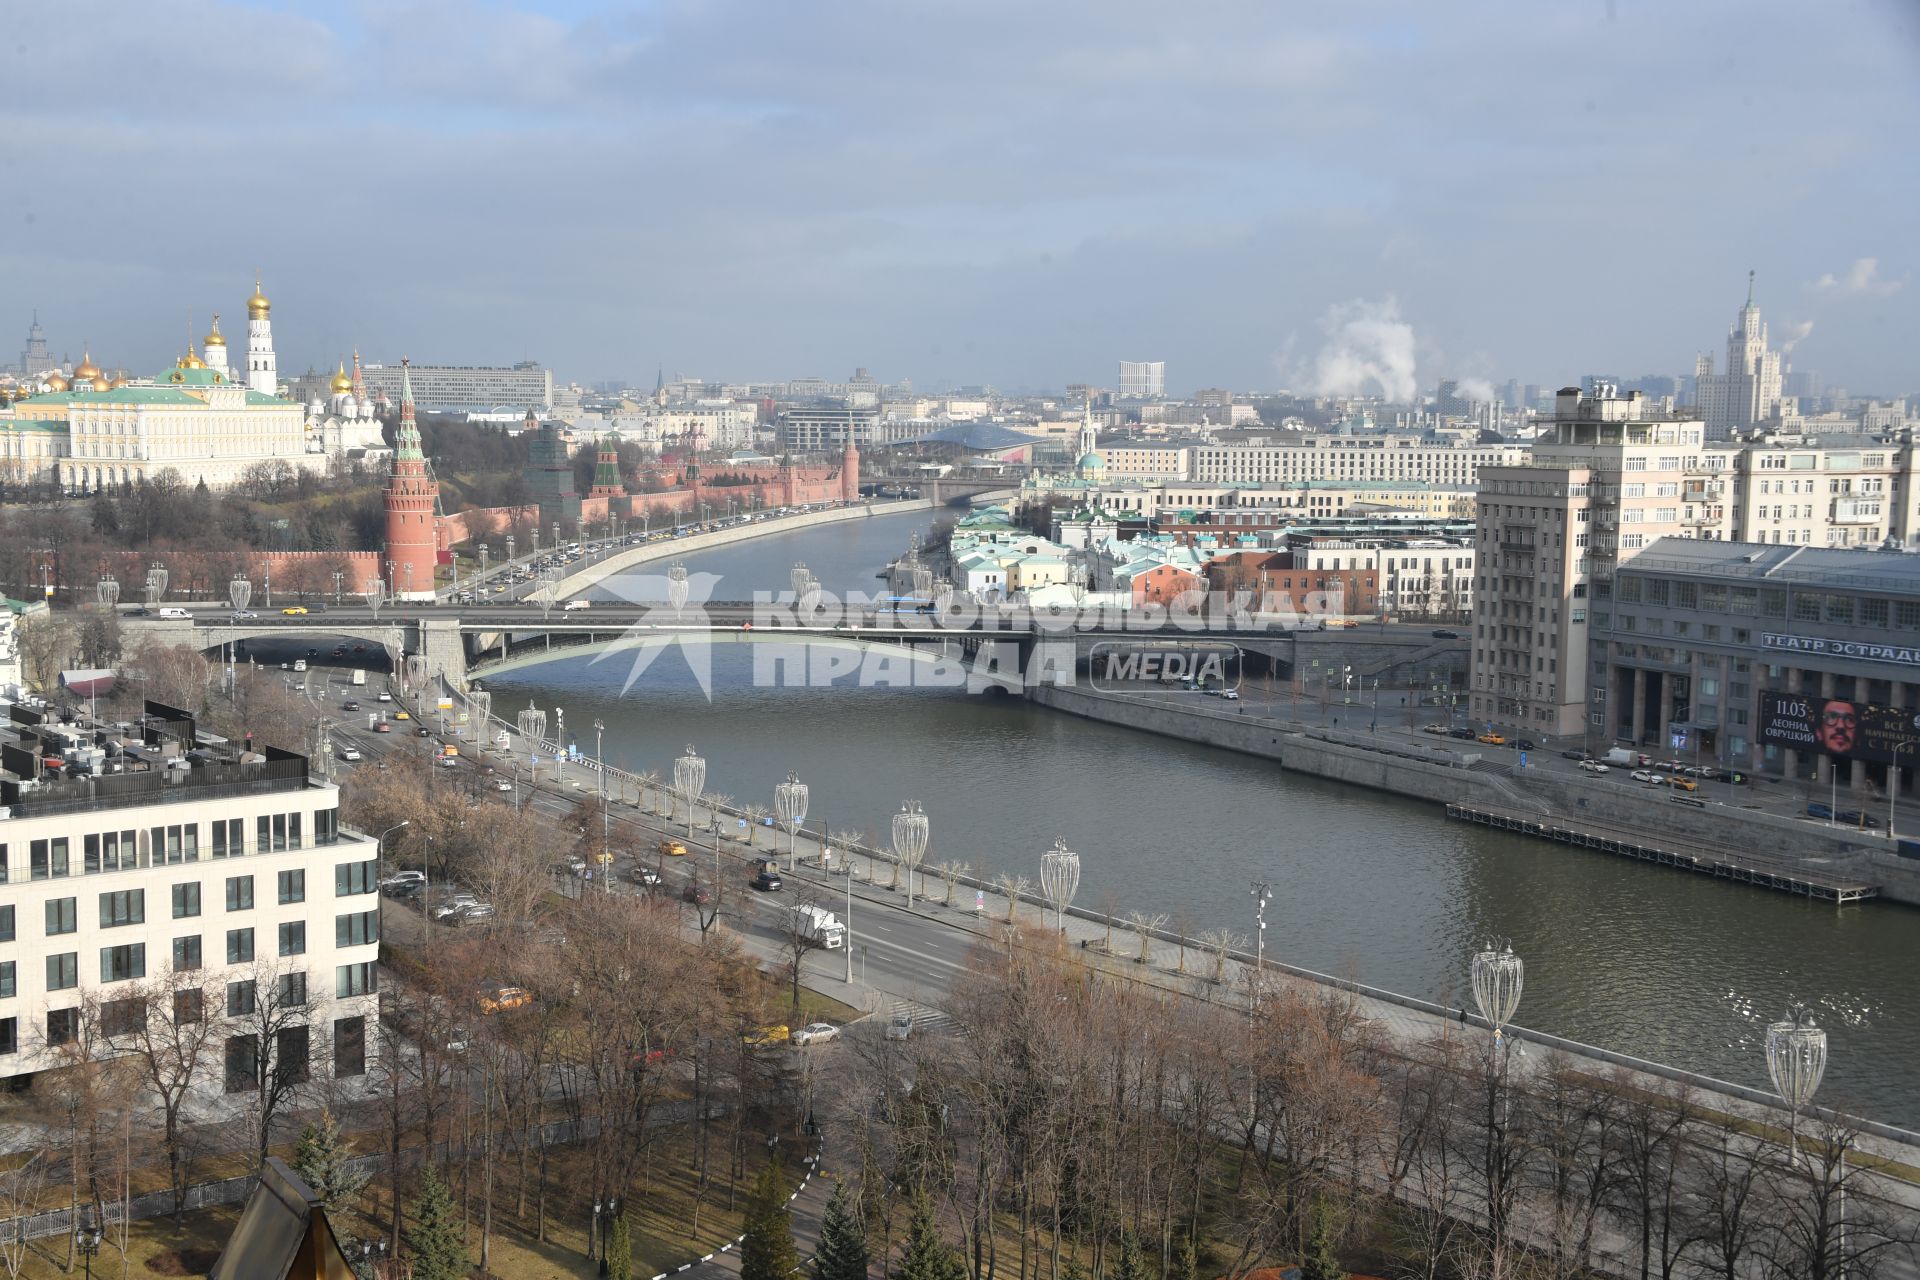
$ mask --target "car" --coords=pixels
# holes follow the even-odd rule
[[[1610,770],[1609,766],[1596,760],[1585,759],[1580,762],[1579,767],[1582,771],[1595,774],[1607,774]]]
[[[1537,745],[1534,740],[1526,738],[1521,738],[1514,741],[1513,745],[1520,751],[1533,751],[1537,749]]]
[[[349,746],[341,748],[339,755],[341,760],[349,762],[357,762],[363,759],[362,754],[356,747]]]
[[[409,712],[403,708],[395,710],[392,714],[392,718],[396,721],[408,721],[412,718]]]
[[[432,909],[432,917],[438,921],[451,921],[465,913],[469,908],[480,905],[475,897],[468,893],[457,893],[442,901]]]
[[[449,768],[456,767],[461,764],[461,758],[453,756],[437,756],[433,758],[440,767]]]
[[[431,736],[432,732],[429,727],[423,725],[416,728],[416,736],[420,738],[427,738]]]
[[[840,1033],[840,1028],[831,1024],[820,1022],[806,1025],[790,1033],[789,1040],[793,1045],[800,1046],[829,1042],[838,1038]]]
[[[515,786],[513,782],[504,778],[494,780],[493,787],[497,792],[508,793],[514,792]]]
[[[383,703],[391,703],[394,699],[390,692],[382,691],[377,694],[377,701]]]
[[[782,878],[776,870],[764,868],[756,874],[751,883],[754,889],[764,892],[775,892],[780,890],[784,884]]]
[[[1659,784],[1662,780],[1660,775],[1649,770],[1637,769],[1630,774],[1631,779],[1638,782],[1654,784]]]
[[[305,606],[292,606],[284,608],[280,611],[282,615],[292,617],[307,616],[309,611]]]
[[[1714,780],[1731,785],[1746,785],[1749,780],[1745,773],[1729,769],[1718,769],[1713,774]]]
[[[1435,723],[1422,726],[1422,732],[1437,736],[1447,736],[1449,732],[1448,726]]]
[[[789,1028],[783,1024],[760,1027],[742,1034],[742,1041],[751,1047],[769,1047],[789,1043],[791,1035]]]
[[[232,617],[233,621],[251,620],[256,619],[260,616],[258,612],[249,610],[240,609],[233,612]]]
[[[357,712],[363,709],[361,705],[357,700],[349,700],[343,703],[343,710],[351,712]]]
[[[1434,629],[1431,633],[1432,638],[1439,639],[1456,639],[1460,638],[1460,634],[1455,631],[1447,629]]]
[[[524,1007],[532,1003],[533,997],[527,990],[518,986],[507,985],[481,994],[478,1002],[482,1013],[490,1015],[504,1011]]]
[[[151,616],[153,611],[145,607],[136,607],[127,611],[126,616],[133,617],[144,617]]]
[[[392,724],[383,720],[374,725],[374,732],[381,734],[390,734],[392,731]]]
[[[696,881],[684,886],[681,893],[681,901],[703,907],[712,902],[712,893],[705,886]]]
[[[886,1027],[885,1038],[889,1040],[905,1041],[911,1037],[914,1025],[914,1016],[906,1011],[891,1015]]]
[[[627,878],[630,882],[642,885],[649,888],[658,888],[662,881],[660,873],[654,868],[638,864],[627,872]]]
[[[1239,700],[1241,696],[1237,690],[1227,689],[1222,691],[1220,696],[1225,700]]]
[[[1489,745],[1502,746],[1506,745],[1506,739],[1498,733],[1488,732],[1477,735],[1475,740],[1483,744]]]
[[[1564,750],[1560,753],[1561,757],[1565,759],[1583,762],[1590,759],[1584,751],[1575,749]]]
[[[384,878],[379,882],[382,889],[396,889],[404,885],[424,885],[426,881],[425,872],[414,870],[400,870]]]
[[[688,852],[686,845],[676,840],[664,839],[656,845],[656,853],[665,856],[682,857],[687,856]]]
[[[1472,729],[1468,728],[1457,728],[1449,730],[1449,737],[1459,740],[1470,741],[1475,739],[1476,735]]]
[[[1674,775],[1667,780],[1671,786],[1675,789],[1687,792],[1698,792],[1699,784],[1693,779],[1677,775]]]
[[[454,923],[465,924],[480,923],[494,918],[495,910],[492,904],[483,902],[470,904],[461,909],[454,918]]]

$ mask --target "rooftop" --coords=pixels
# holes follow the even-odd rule
[[[1620,573],[1673,574],[1794,584],[1810,583],[1920,597],[1920,555],[1890,551],[1841,549],[1664,537],[1621,566]]]

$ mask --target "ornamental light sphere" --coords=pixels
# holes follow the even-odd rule
[[[250,602],[252,589],[250,581],[243,575],[236,574],[229,584],[229,596],[232,608],[237,611],[246,609]]]
[[[682,756],[675,759],[673,769],[675,786],[686,804],[688,825],[691,832],[693,802],[703,793],[707,764],[706,760],[698,755],[694,746],[688,743]]]
[[[797,840],[797,830],[804,821],[808,809],[809,791],[807,784],[801,782],[795,774],[790,773],[775,789],[775,811],[777,823],[788,832],[790,844],[790,857],[794,853]]]
[[[892,846],[896,859],[906,867],[908,902],[912,901],[914,872],[924,858],[930,838],[930,821],[917,802],[908,802],[892,819]]]
[[[1485,949],[1473,956],[1471,970],[1471,981],[1475,999],[1482,1017],[1498,1034],[1514,1015],[1521,996],[1524,978],[1524,964],[1507,943],[1490,942]]]
[[[689,596],[688,571],[684,563],[676,562],[669,567],[667,587],[668,601],[676,615],[683,609]]]
[[[1054,846],[1042,855],[1041,882],[1043,894],[1056,911],[1056,927],[1063,928],[1065,910],[1069,907],[1078,887],[1080,876],[1080,857],[1077,853],[1067,848],[1062,840],[1056,839]]]
[[[1826,1031],[1815,1024],[1811,1010],[1796,1004],[1788,1009],[1783,1019],[1770,1024],[1765,1037],[1765,1051],[1769,1073],[1776,1091],[1795,1111],[1806,1106],[1818,1090],[1826,1067],[1828,1047]]]

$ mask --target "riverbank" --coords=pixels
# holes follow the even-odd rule
[[[1604,779],[1512,774],[1513,770],[1447,746],[1404,741],[1385,733],[1342,731],[1219,706],[1150,701],[1085,689],[1042,684],[1027,691],[1028,700],[1051,709],[1118,726],[1268,758],[1289,771],[1471,811],[1508,815],[1514,832],[1607,850],[1605,841],[1632,843],[1636,849],[1676,852],[1675,858],[1633,856],[1712,875],[1716,866],[1746,869],[1752,874],[1720,876],[1819,897],[1832,887],[1843,898],[1860,896],[1837,886],[1870,885],[1887,901],[1920,905],[1920,867],[1908,868],[1889,852],[1872,848],[1860,835],[1780,816],[1662,794],[1660,799]],[[1710,856],[1705,864],[1685,866],[1686,855],[1703,850]]]

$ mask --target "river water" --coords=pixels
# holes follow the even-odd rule
[[[920,800],[932,819],[929,863],[949,859],[1037,878],[1040,853],[1059,837],[1082,854],[1081,907],[1162,911],[1191,934],[1221,926],[1252,934],[1251,881],[1270,880],[1268,955],[1428,999],[1468,1002],[1467,959],[1488,936],[1507,937],[1528,966],[1519,1024],[1764,1089],[1767,1083],[1761,1044],[1765,1024],[1795,998],[1813,1005],[1830,1031],[1830,1064],[1820,1101],[1920,1128],[1920,994],[1920,913],[1887,904],[1841,909],[1447,821],[1433,805],[1292,775],[1250,757],[1069,718],[1011,699],[987,700],[942,688],[757,687],[752,644],[711,647],[711,701],[678,653],[663,656],[634,676],[630,657],[565,659],[495,678],[496,708],[562,706],[571,733],[602,719],[610,762],[670,775],[672,759],[690,742],[708,759],[708,789],[771,806],[774,785],[794,770],[811,786],[809,825],[861,831],[881,840],[901,800]],[[689,573],[718,575],[712,599],[785,589],[798,559],[832,592],[876,590],[876,573],[929,518],[917,514],[818,528],[685,557]]]

